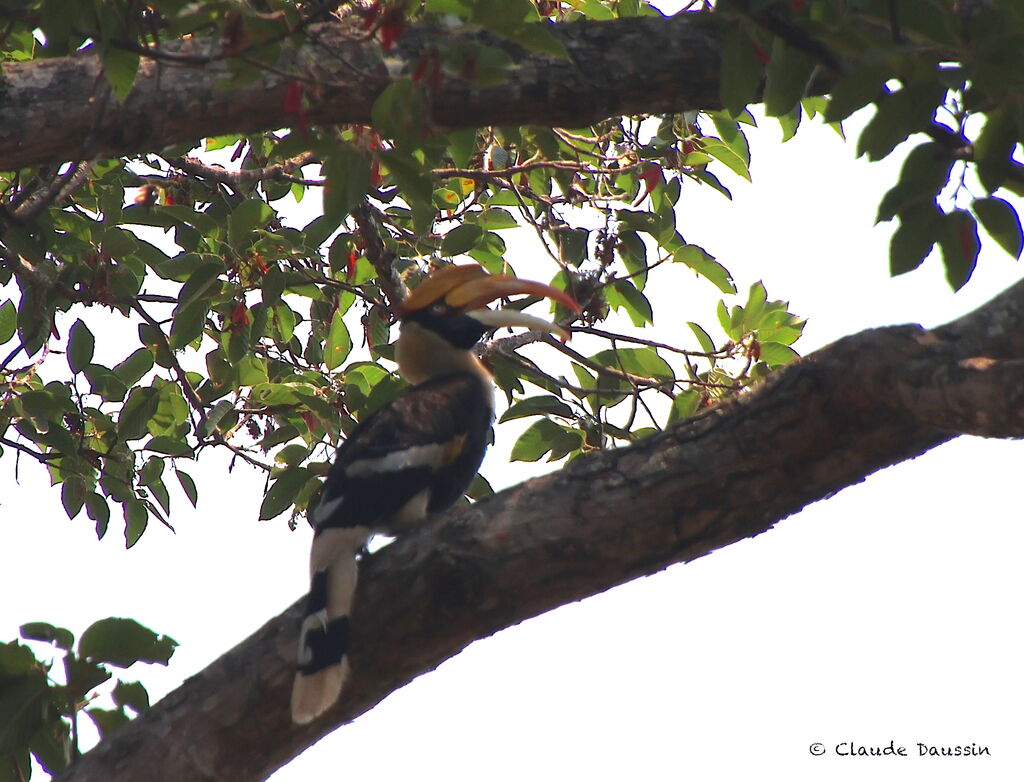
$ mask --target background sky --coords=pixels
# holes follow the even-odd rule
[[[277,782],[333,778],[445,780],[475,779],[724,780],[776,777],[798,780],[1020,780],[1024,771],[1020,614],[1022,529],[1020,498],[1022,443],[961,438],[908,463],[899,465],[779,523],[774,531],[557,610],[486,639],[389,697],[374,710],[332,734],[272,778]],[[116,520],[100,543],[87,517],[69,521],[42,470],[6,455],[0,467],[0,639],[15,638],[19,624],[42,619],[79,632],[105,615],[130,616],[182,643],[168,667],[138,666],[130,673],[145,682],[155,700],[252,632],[304,593],[310,530],[289,531],[283,520],[257,522],[264,480],[243,463],[226,473],[227,458],[210,455],[193,470],[201,493],[197,512],[177,493],[172,513],[177,535],[157,525],[127,552]],[[1021,267],[989,240],[973,280],[956,295],[947,288],[937,257],[901,279],[887,277],[889,225],[872,227],[877,201],[895,181],[902,153],[881,164],[867,164],[831,130],[813,124],[784,146],[774,122],[764,121],[752,140],[754,186],[729,177],[733,203],[704,188],[684,186],[677,223],[688,241],[704,246],[734,273],[742,301],[751,282],[764,279],[770,298],[790,299],[793,311],[809,319],[801,354],[868,327],[907,322],[933,326],[972,310],[1021,277]],[[686,320],[713,323],[717,292],[695,277],[680,288],[650,290],[657,320],[646,337],[691,344]],[[516,429],[504,426],[483,470],[497,490],[547,467],[506,464]],[[972,758],[919,758],[917,744],[987,746],[992,755]],[[837,744],[884,746],[906,746],[910,758],[837,757]],[[808,751],[818,741],[826,750],[820,758]],[[522,253],[538,252],[525,237]]]

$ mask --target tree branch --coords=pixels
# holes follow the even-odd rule
[[[297,604],[88,753],[58,779],[62,782],[115,779],[229,779],[241,782],[263,778],[329,731],[367,711],[387,695],[479,639],[532,616],[768,530],[781,519],[864,478],[879,469],[916,456],[964,432],[1020,437],[1024,430],[1024,285],[1023,281],[972,314],[930,332],[913,325],[870,330],[843,339],[776,373],[756,389],[630,447],[581,457],[566,468],[453,511],[364,560],[352,623],[352,680],[344,698],[323,718],[303,728],[290,723],[288,705],[300,608]]]
[[[323,24],[310,29],[316,39],[299,47],[285,46],[280,60],[256,80],[223,89],[234,80],[227,61],[195,63],[144,60],[133,89],[122,105],[110,94],[97,57],[91,54],[4,65],[4,90],[0,92],[0,170],[12,170],[43,162],[118,156],[226,133],[251,133],[293,125],[296,117],[286,111],[285,92],[293,78],[316,86],[307,91],[306,119],[312,124],[368,124],[374,99],[398,76],[411,74],[424,52],[451,46],[453,36],[468,43],[483,42],[508,50],[515,63],[515,79],[486,86],[447,72],[429,96],[429,123],[440,128],[519,124],[578,127],[612,116],[645,112],[672,112],[719,107],[717,42],[708,13],[664,18],[640,18],[555,25],[550,28],[571,54],[567,60],[530,52],[482,33],[413,27],[406,31],[386,58],[399,68],[390,72],[377,42],[349,39],[339,24]],[[183,56],[205,53],[208,42],[195,39],[175,43],[173,51]]]

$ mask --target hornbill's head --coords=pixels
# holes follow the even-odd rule
[[[565,292],[545,284],[501,275],[492,275],[476,264],[447,266],[433,273],[418,286],[398,308],[401,324],[401,333],[396,346],[396,359],[403,376],[414,385],[439,374],[468,369],[479,372],[481,367],[470,351],[486,332],[503,326],[519,326],[557,334],[563,338],[568,336],[566,330],[554,323],[513,310],[490,310],[484,306],[497,299],[522,294],[550,298],[579,313],[580,305]]]

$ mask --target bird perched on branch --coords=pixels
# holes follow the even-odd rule
[[[497,299],[522,294],[551,298],[578,312],[580,306],[567,294],[546,284],[492,275],[476,264],[445,267],[429,276],[398,308],[402,328],[395,348],[399,371],[412,387],[362,421],[339,449],[312,517],[315,527],[310,566],[311,586],[301,630],[297,671],[291,702],[293,721],[306,724],[327,710],[338,698],[348,673],[349,616],[357,579],[357,556],[373,532],[396,536],[417,526],[427,515],[444,510],[461,498],[477,472],[485,452],[494,415],[492,377],[472,350],[485,333],[497,327],[519,326],[567,336],[564,328],[514,310],[489,310],[484,306]]]

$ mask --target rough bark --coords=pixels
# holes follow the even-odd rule
[[[832,344],[778,373],[755,390],[629,448],[592,454],[553,474],[532,480],[438,519],[418,533],[395,542],[364,562],[353,618],[353,678],[343,700],[323,718],[304,728],[291,724],[287,709],[300,607],[294,606],[93,750],[60,778],[61,782],[116,779],[245,781],[263,778],[329,731],[370,709],[392,691],[462,650],[471,642],[547,610],[768,530],[780,519],[862,480],[876,470],[912,458],[964,431],[1015,438],[1024,434],[1024,281],[969,316],[931,331],[911,325],[866,331]]]
[[[300,44],[285,48],[278,63],[251,82],[234,78],[226,58],[202,63],[144,59],[133,89],[122,104],[112,95],[95,54],[4,65],[0,89],[0,171],[42,163],[115,157],[228,133],[247,133],[296,125],[297,116],[286,112],[285,91],[293,77],[305,83],[306,121],[312,124],[369,123],[372,103],[395,76],[411,74],[423,53],[453,46],[459,39],[486,40],[507,49],[515,61],[514,78],[499,85],[481,85],[446,72],[429,96],[429,117],[436,126],[448,128],[500,124],[578,127],[611,116],[645,112],[673,112],[718,106],[718,49],[709,14],[688,14],[667,19],[643,18],[558,25],[551,28],[570,53],[569,60],[534,53],[480,34],[412,27],[385,57],[377,42],[352,40],[337,23],[313,28]],[[219,44],[191,41],[177,44],[172,54],[199,58],[219,51]]]

